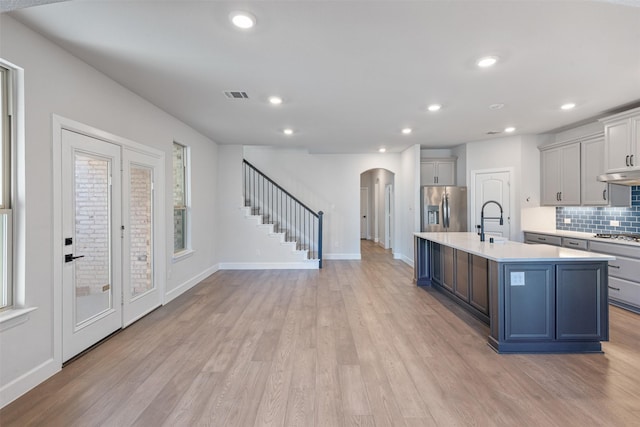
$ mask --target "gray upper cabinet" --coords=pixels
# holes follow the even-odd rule
[[[557,144],[541,147],[541,181],[542,205],[551,206],[630,206],[631,200],[631,188],[627,186],[604,183],[597,180],[597,176],[606,173],[606,154],[607,144],[605,132],[591,132],[589,135],[570,139]]]
[[[600,182],[597,180],[597,176],[605,173],[605,140],[604,136],[598,136],[581,141],[581,199],[582,205],[589,206],[630,206],[630,187]]]
[[[552,148],[541,148],[541,182],[542,204],[549,206],[571,206],[580,205],[580,181],[581,177],[580,172],[580,143],[570,144]]]
[[[455,179],[456,171],[455,167],[456,165],[456,158],[445,158],[443,159],[425,159],[421,160],[421,185],[443,185],[454,186],[456,181]]]
[[[605,140],[605,154],[604,158],[607,172],[622,172],[632,170],[640,170],[640,108],[637,108],[599,120],[604,124]]]

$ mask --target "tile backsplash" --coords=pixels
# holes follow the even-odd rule
[[[632,200],[631,207],[622,208],[600,207],[560,207],[556,208],[556,226],[557,230],[597,233],[640,233],[640,186],[633,186],[631,192],[631,196]],[[618,221],[620,225],[616,226],[610,225],[610,221]],[[565,223],[566,218],[571,220],[570,224]]]

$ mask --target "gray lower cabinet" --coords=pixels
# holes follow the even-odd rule
[[[432,272],[431,273],[432,280],[438,283],[442,283],[442,272],[443,268],[442,264],[443,258],[442,253],[443,247],[439,244],[435,243],[431,243],[430,249],[431,248],[430,252],[431,260],[430,260]],[[422,242],[423,246],[425,244],[423,240]]]
[[[431,268],[431,284],[445,290],[451,295],[455,296],[454,300],[465,306],[474,314],[485,322],[489,324],[489,299],[488,260],[472,254],[435,243],[430,243],[429,247]],[[428,282],[417,281],[424,284]]]
[[[600,309],[606,306],[607,291],[606,263],[564,263],[560,264],[505,264],[504,294],[505,298],[504,337],[506,342],[565,341],[599,341],[608,339],[608,311]]]
[[[459,250],[455,250],[456,268],[456,274],[454,284],[454,292],[456,296],[465,302],[469,303],[470,290],[469,271],[470,254]]]
[[[430,263],[428,267],[418,266],[416,271],[421,272],[415,279],[418,286],[433,286],[440,290],[452,300],[489,325],[488,344],[499,353],[575,353],[602,352],[601,341],[608,340],[608,313],[607,294],[609,282],[607,271],[607,261],[565,261],[560,258],[549,261],[525,261],[499,262],[418,237],[415,248],[417,263]]]
[[[555,281],[554,266],[550,264],[509,264],[505,265],[505,323],[505,340],[514,341],[551,340],[555,338]]]
[[[485,315],[489,315],[489,302],[488,279],[489,275],[488,270],[488,259],[475,255],[471,255],[470,301],[470,304]]]
[[[558,236],[553,236],[542,234],[537,233],[525,232],[524,235],[525,239],[525,243],[534,244],[546,244],[556,246],[562,246],[562,238]]]
[[[455,261],[455,251],[452,247],[444,246],[442,251],[443,255],[443,276],[441,285],[451,292],[454,292],[454,283]]]
[[[556,319],[556,337],[563,340],[608,339],[608,317],[598,308],[606,304],[607,299],[606,278],[607,273],[601,264],[579,265],[566,264],[556,266],[558,282],[556,289],[557,310]]]
[[[608,271],[609,276],[608,293],[610,303],[640,314],[640,247],[592,241],[588,245],[591,251],[614,255],[617,259],[609,262]]]

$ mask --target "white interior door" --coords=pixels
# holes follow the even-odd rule
[[[385,249],[391,249],[392,233],[392,221],[393,213],[392,215],[393,197],[393,192],[392,185],[388,184],[385,188]]]
[[[510,240],[510,187],[511,175],[510,171],[483,172],[481,171],[474,174],[475,180],[474,205],[473,217],[475,222],[474,227],[480,226],[481,210],[484,203],[490,200],[496,201],[502,206],[503,212],[503,225],[500,225],[498,219],[486,219],[487,217],[496,218],[500,218],[500,211],[499,207],[492,203],[487,205],[484,210],[485,220],[485,235],[490,235],[504,237]]]
[[[122,327],[121,284],[121,248],[120,233],[121,217],[120,146],[66,130],[62,130],[62,202],[64,249],[62,316],[63,324],[63,361],[68,360]]]
[[[125,149],[123,155],[123,226],[122,235],[124,240],[123,251],[123,276],[124,280],[123,299],[123,326],[127,326],[162,304],[162,297],[155,271],[156,260],[154,236],[157,225],[156,219],[159,211],[158,199],[155,195],[155,185],[161,166],[159,159],[139,152]]]
[[[360,194],[360,212],[361,234],[361,239],[365,239],[369,238],[368,227],[369,220],[368,217],[369,195],[367,187],[361,187]]]

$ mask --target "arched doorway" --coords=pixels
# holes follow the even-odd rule
[[[377,168],[373,168],[361,173],[360,178],[361,189],[360,194],[360,215],[361,239],[371,241],[384,249],[391,250],[394,245],[394,194],[395,174],[387,169]]]

